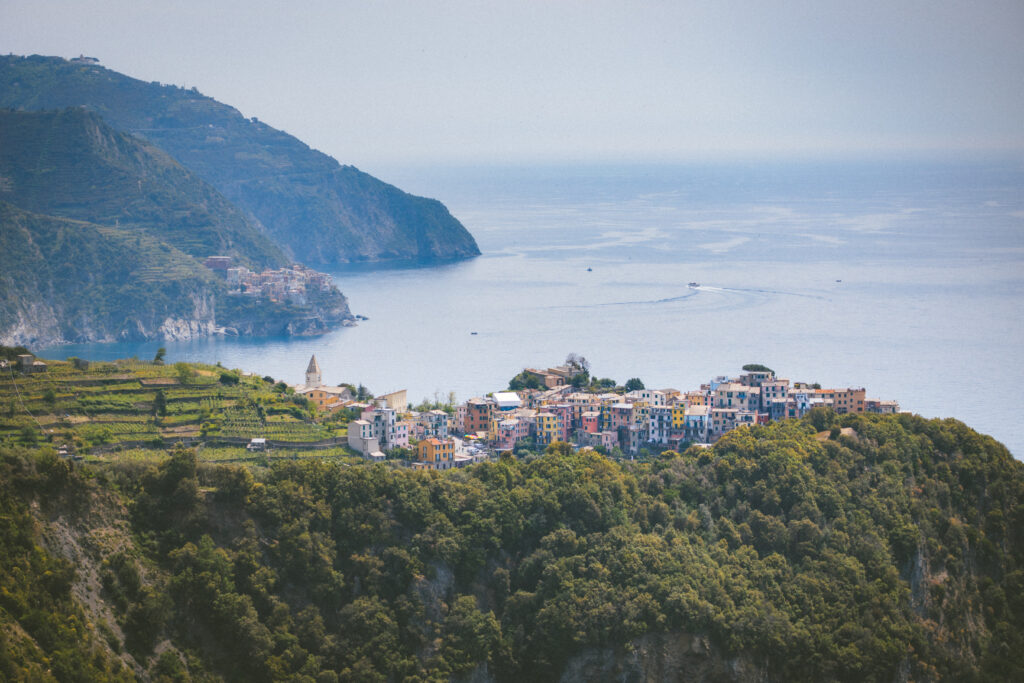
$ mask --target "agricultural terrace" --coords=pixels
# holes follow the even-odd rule
[[[343,411],[334,415],[319,413],[315,405],[272,378],[254,376],[216,366],[191,363],[165,364],[134,359],[86,363],[73,358],[63,361],[47,361],[47,371],[25,375],[13,368],[0,369],[0,445],[48,445],[86,459],[158,460],[166,457],[167,448],[177,443],[197,447],[200,459],[226,462],[283,457],[345,457],[353,455],[343,444],[350,416]],[[267,454],[254,454],[244,447],[253,437],[283,444]]]

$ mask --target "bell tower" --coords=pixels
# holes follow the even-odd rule
[[[311,358],[305,374],[305,385],[308,387],[317,387],[322,385],[321,371],[314,353]]]

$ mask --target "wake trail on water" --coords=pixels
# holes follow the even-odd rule
[[[564,306],[555,306],[551,308],[563,308],[578,309],[601,308],[619,306],[644,306],[668,304],[681,302],[695,297],[702,292],[707,293],[736,294],[748,299],[760,295],[769,295],[790,296],[822,300],[829,300],[825,296],[775,290],[746,288],[735,288],[708,286],[701,285],[682,295],[649,300],[641,300],[597,303],[593,304],[579,304]]]

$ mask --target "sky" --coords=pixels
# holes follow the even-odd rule
[[[297,137],[344,162],[367,168],[401,164],[704,160],[719,157],[814,157],[1024,151],[1024,3],[1020,0],[697,1],[517,0],[381,0],[281,1],[0,0],[0,52],[100,58],[102,65],[140,79],[192,87]]]

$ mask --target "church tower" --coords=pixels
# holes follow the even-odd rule
[[[321,371],[314,353],[311,358],[305,374],[305,386],[310,387],[317,387],[322,385]]]

